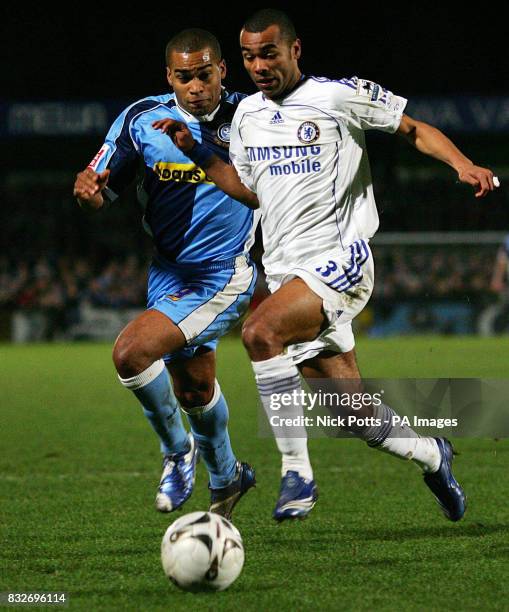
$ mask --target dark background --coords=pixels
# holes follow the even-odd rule
[[[126,97],[133,99],[165,91],[164,46],[173,34],[186,27],[201,27],[211,30],[220,39],[229,68],[227,86],[249,92],[254,90],[242,70],[238,45],[238,33],[243,22],[253,11],[266,5],[246,5],[231,7],[222,3],[198,4],[169,2],[154,4],[140,3],[134,8],[112,10],[96,7],[95,3],[80,3],[62,10],[48,10],[47,6],[12,5],[3,7],[2,30],[3,51],[2,83],[3,97],[22,99]],[[358,75],[381,83],[388,88],[407,97],[413,94],[503,94],[509,91],[507,52],[507,27],[496,13],[483,5],[468,11],[441,6],[430,8],[429,3],[420,3],[403,9],[387,3],[376,3],[364,10],[359,3],[330,5],[326,3],[310,2],[297,10],[296,4],[278,3],[277,8],[288,10],[303,41],[303,68],[306,73],[335,77]]]

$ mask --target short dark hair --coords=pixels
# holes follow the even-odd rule
[[[183,30],[172,37],[166,46],[165,55],[167,65],[169,65],[171,53],[174,51],[180,53],[190,53],[203,50],[205,48],[209,48],[218,62],[222,59],[222,54],[220,45],[218,40],[211,32],[198,28],[192,28]]]
[[[256,12],[243,24],[243,29],[248,32],[255,33],[262,32],[272,25],[278,25],[282,38],[292,43],[297,37],[295,27],[292,21],[287,14],[280,10],[268,8],[270,9],[263,9]]]

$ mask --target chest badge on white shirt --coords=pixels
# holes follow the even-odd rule
[[[320,134],[320,130],[317,124],[311,121],[306,121],[300,125],[298,129],[297,134],[299,141],[305,144],[311,144],[315,142],[319,139]]]

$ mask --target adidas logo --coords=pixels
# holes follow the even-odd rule
[[[273,117],[270,122],[270,124],[279,124],[284,123],[284,120],[279,111],[273,116]]]

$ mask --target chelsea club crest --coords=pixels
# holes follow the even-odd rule
[[[221,141],[225,143],[229,143],[230,141],[231,125],[230,123],[224,123],[219,126],[219,127],[217,131],[217,136]]]
[[[317,124],[311,121],[306,121],[299,126],[297,133],[298,138],[302,143],[307,144],[312,144],[319,138],[320,134],[320,130]]]

